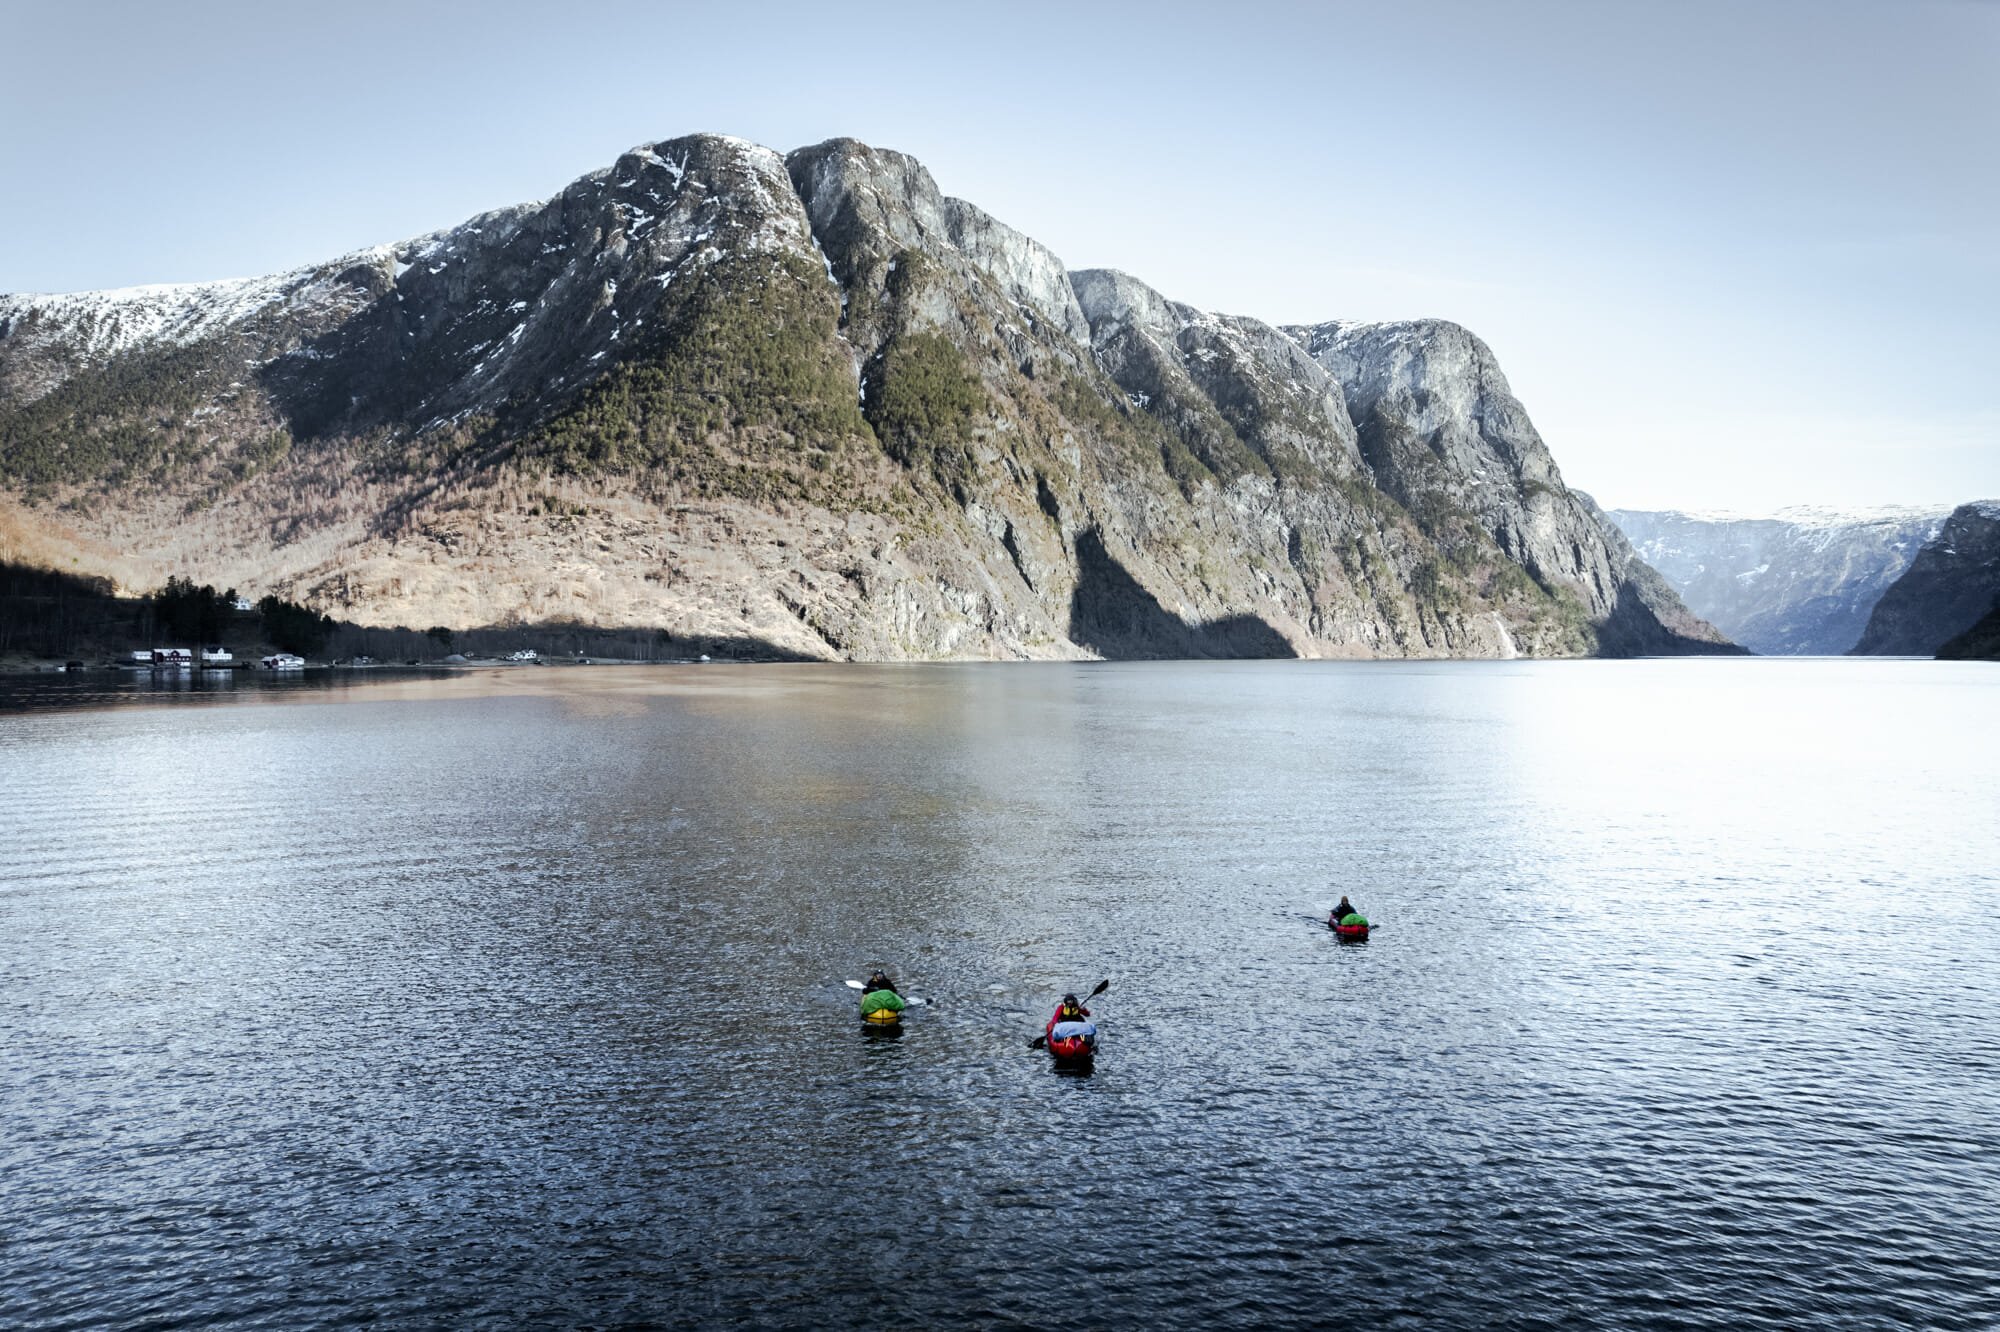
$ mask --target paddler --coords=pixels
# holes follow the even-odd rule
[[[906,1003],[889,977],[878,969],[870,977],[864,986],[861,1009],[864,1020],[880,1024],[889,1024],[898,1022]]]
[[[1050,1028],[1059,1023],[1087,1021],[1090,1015],[1088,1009],[1083,1006],[1073,993],[1064,996],[1050,1024]]]
[[[1348,916],[1359,914],[1344,894],[1330,914],[1329,925],[1340,925]]]

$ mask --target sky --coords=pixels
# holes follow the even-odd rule
[[[0,291],[66,291],[272,273],[445,227],[490,208],[547,196],[633,145],[703,130],[739,135],[783,151],[843,134],[918,156],[944,188],[1044,242],[1072,268],[1120,267],[1181,302],[1278,323],[1440,317],[1466,325],[1490,344],[1570,482],[1611,507],[1728,509],[1942,503],[2000,494],[2000,0],[1415,0],[1312,4],[833,5],[192,3],[0,2]]]

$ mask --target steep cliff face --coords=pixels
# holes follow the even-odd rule
[[[1996,600],[1993,608],[1970,628],[1941,645],[1935,655],[1941,660],[2000,660],[2000,600]]]
[[[1377,324],[1333,322],[1289,330],[1343,385],[1360,452],[1377,483],[1413,513],[1435,524],[1469,514],[1506,554],[1544,585],[1573,594],[1598,630],[1598,650],[1613,656],[1731,649],[1723,636],[1680,603],[1606,523],[1592,499],[1565,486],[1553,457],[1510,388],[1488,346],[1464,329],[1441,320]]]
[[[1281,331],[1254,319],[1212,314],[1169,300],[1141,282],[1115,270],[1086,270],[1071,274],[1071,284],[1089,324],[1089,341],[1099,363],[1136,404],[1170,425],[1200,468],[1194,470],[1183,460],[1182,472],[1190,476],[1342,479],[1366,475],[1340,384]]]
[[[1807,508],[1786,509],[1767,517],[1617,509],[1609,515],[1635,546],[1640,556],[1670,583],[1689,607],[1754,652],[1776,655],[1839,655],[1856,645],[1882,592],[1900,575],[1923,544],[1938,534],[1949,509],[1903,507],[1853,511]]]
[[[1592,614],[1602,616],[1616,601],[1610,555],[1589,513],[1565,491],[1553,460],[1484,343],[1457,325],[1430,320],[1387,324],[1328,323],[1294,330],[1302,344],[1347,387],[1347,402],[1361,449],[1381,487],[1412,509],[1460,509],[1474,515],[1508,555],[1538,577],[1575,588]]]
[[[842,139],[780,156],[739,140],[700,135],[641,147],[548,200],[280,278],[138,293],[0,298],[0,469],[8,527],[137,586],[177,573],[287,595],[364,624],[595,623],[826,657],[1445,655],[1716,650],[1721,646],[1569,492],[1482,343],[1450,325],[1322,325],[1296,331],[1191,309],[1111,270],[1070,273],[1048,249],[939,189],[914,159]]]
[[[1935,538],[1924,545],[1901,576],[1881,596],[1858,643],[1850,651],[1855,655],[1935,655],[1943,645],[1970,631],[2000,600],[2000,500],[1964,504],[1953,510]]]

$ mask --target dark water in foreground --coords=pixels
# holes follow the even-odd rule
[[[817,1326],[1993,1327],[2000,1316],[2000,780],[2000,671],[1931,662],[1692,661],[1517,664],[1240,664],[553,671],[394,683],[270,707],[205,701],[0,718],[0,1325],[39,1328]],[[1091,1077],[1061,1076],[1026,1046],[1056,996],[1107,975],[1103,1052]],[[864,1034],[843,981],[879,961],[935,1003],[893,1041]],[[1383,926],[1366,945],[1339,944],[1314,917],[1342,889]]]

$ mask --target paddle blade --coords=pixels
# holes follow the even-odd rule
[[[1045,1048],[1047,1040],[1046,1033],[1033,1039],[1028,1047],[1032,1050]]]
[[[845,983],[847,987],[859,990],[865,989],[864,982],[853,980],[847,980]]]
[[[1100,982],[1090,993],[1089,998],[1094,998],[1105,991],[1108,987],[1110,983],[1108,977]]]

